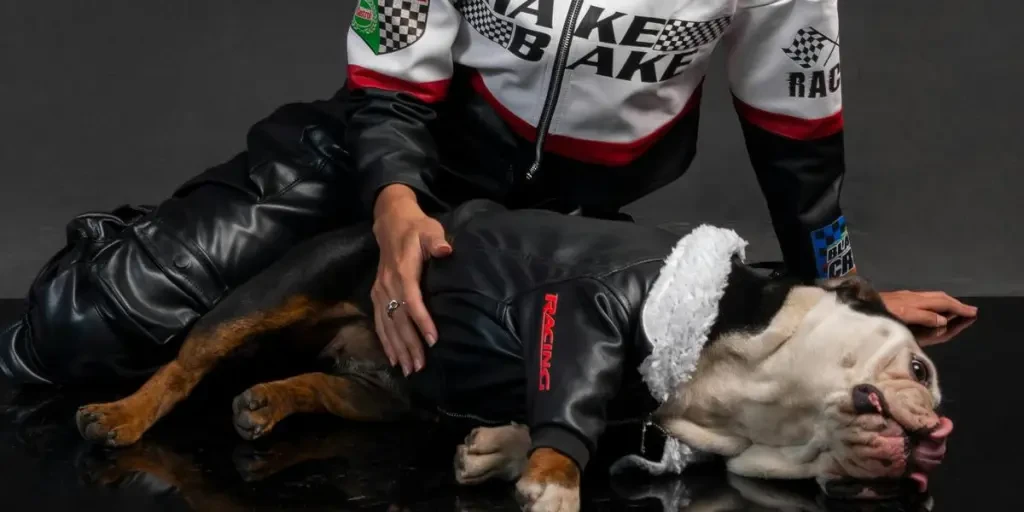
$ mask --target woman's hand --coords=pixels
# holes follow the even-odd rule
[[[374,305],[375,328],[391,365],[400,364],[406,376],[423,368],[425,359],[421,336],[431,347],[437,340],[437,331],[426,309],[419,286],[424,261],[430,257],[445,257],[453,250],[445,239],[443,228],[439,222],[427,216],[417,204],[414,192],[404,185],[391,185],[381,191],[375,204],[373,232],[380,248],[380,260],[376,279],[370,294]],[[388,311],[391,301],[397,301],[398,306],[390,316]]]
[[[932,291],[926,292],[903,291],[881,292],[881,297],[887,308],[898,318],[908,324],[934,328],[946,326],[950,318],[955,317],[974,318],[977,313],[977,307],[966,305],[943,292]]]

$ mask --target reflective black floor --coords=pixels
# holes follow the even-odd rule
[[[73,427],[72,414],[84,402],[110,399],[118,390],[59,393],[35,390],[16,391],[0,382],[0,511],[95,510],[117,511],[196,510],[226,511],[301,510],[462,511],[517,510],[510,487],[502,484],[469,489],[454,486],[450,469],[456,433],[398,426],[356,425],[322,418],[290,419],[263,442],[250,443],[240,440],[229,426],[230,403],[215,393],[205,393],[164,420],[135,447],[117,451],[98,450],[83,443]],[[1021,381],[1024,377],[1024,298],[1008,299],[964,299],[980,308],[979,319],[951,340],[927,348],[939,366],[945,410],[956,424],[947,461],[934,477],[925,503],[889,503],[871,506],[824,501],[817,495],[815,486],[804,483],[781,486],[727,476],[720,466],[712,464],[672,479],[609,481],[598,466],[592,466],[584,485],[584,510],[687,510],[693,512],[748,510],[818,511],[823,510],[891,510],[984,511],[1024,509],[1016,488],[1024,474],[1020,467],[1024,452],[1018,433],[1024,419]],[[6,319],[13,304],[0,302],[0,322]]]

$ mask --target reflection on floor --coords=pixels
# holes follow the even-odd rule
[[[10,390],[0,385],[0,489],[4,511],[90,509],[145,511],[151,510],[250,511],[277,510],[483,511],[518,510],[510,485],[492,484],[476,488],[459,488],[453,483],[451,461],[460,433],[406,425],[360,425],[327,418],[291,418],[266,439],[253,444],[239,439],[230,426],[230,399],[205,390],[162,421],[137,445],[121,450],[101,450],[82,442],[72,423],[73,412],[84,403],[110,399],[126,390],[59,392],[48,390]],[[584,510],[721,511],[746,510],[929,510],[961,510],[968,503],[1007,503],[998,492],[1013,493],[1002,485],[988,491],[999,472],[998,461],[1021,460],[1019,449],[993,444],[1006,424],[1020,424],[1020,408],[993,408],[965,398],[983,390],[1019,388],[1015,367],[1024,351],[1019,330],[1013,327],[1024,300],[971,301],[981,308],[983,318],[954,341],[928,347],[942,373],[948,414],[958,421],[949,459],[932,483],[933,495],[924,502],[872,504],[825,502],[810,482],[781,485],[727,476],[720,464],[714,463],[689,471],[681,478],[607,478],[601,463],[590,467],[584,486]]]

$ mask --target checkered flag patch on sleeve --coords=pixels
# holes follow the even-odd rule
[[[411,45],[421,38],[426,28],[429,9],[429,0],[377,0],[380,16],[380,36],[378,53],[383,54],[401,50]]]
[[[821,33],[812,27],[807,27],[799,30],[791,45],[787,48],[783,48],[783,52],[804,69],[808,69],[816,64],[823,50],[831,41]]]
[[[697,22],[673,19],[667,22],[651,50],[669,52],[695,49],[717,40],[724,32],[731,22],[731,17],[722,17],[711,21]]]
[[[840,216],[831,223],[811,232],[811,238],[813,250],[819,277],[826,278],[833,278],[842,276],[854,267],[849,240],[849,233],[845,217]]]
[[[455,4],[466,22],[482,35],[503,47],[507,47],[511,39],[514,27],[511,22],[497,17],[485,0],[460,0]]]

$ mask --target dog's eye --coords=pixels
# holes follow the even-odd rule
[[[927,385],[930,379],[930,373],[927,365],[917,357],[911,359],[911,372],[916,380],[921,383]]]

